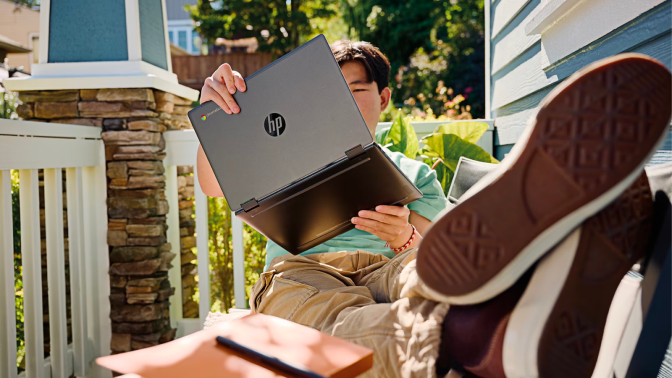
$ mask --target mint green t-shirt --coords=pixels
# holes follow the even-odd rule
[[[393,152],[382,146],[383,150],[400,169],[418,188],[423,194],[422,198],[409,204],[407,208],[432,221],[437,214],[446,208],[447,201],[435,172],[426,164],[409,158],[398,152]],[[352,229],[302,253],[304,255],[318,253],[363,250],[377,254],[380,253],[390,258],[394,257],[394,252],[385,246],[386,242],[374,235],[358,229]],[[265,270],[267,270],[273,258],[290,253],[269,239],[266,248]]]

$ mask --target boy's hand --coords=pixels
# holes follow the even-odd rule
[[[380,205],[376,207],[375,211],[362,210],[358,213],[359,217],[352,218],[352,222],[356,228],[370,233],[389,243],[391,248],[397,248],[402,246],[407,243],[413,233],[413,229],[408,221],[410,213],[410,210],[406,207]]]
[[[239,89],[243,93],[246,89],[246,84],[241,74],[237,71],[233,71],[228,63],[223,63],[215,72],[212,76],[206,79],[201,92],[200,104],[212,100],[218,105],[228,114],[239,113],[240,109],[232,96]]]

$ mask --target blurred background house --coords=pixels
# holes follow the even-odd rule
[[[13,110],[15,102],[16,102],[15,97],[11,92],[6,91],[3,85],[3,80],[13,77],[27,76],[29,75],[20,69],[25,67],[18,67],[10,66],[7,56],[11,54],[16,57],[26,57],[31,51],[29,48],[0,34],[0,118],[11,118],[16,116]]]
[[[2,83],[2,79],[12,77],[16,73],[22,73],[23,72],[16,67],[9,65],[9,60],[8,55],[20,57],[24,56],[32,51],[29,48],[0,34],[0,88]]]
[[[15,52],[8,52],[7,56],[9,66],[14,67],[23,67],[22,71],[31,73],[31,63],[38,63],[39,57],[39,31],[40,15],[39,10],[7,0],[0,0],[0,35],[14,41],[19,45],[30,50],[28,54],[19,51]],[[0,59],[1,64],[4,59]]]
[[[183,49],[193,55],[201,55],[202,40],[199,34],[194,28],[194,22],[187,11],[185,11],[185,5],[196,5],[198,0],[165,0],[169,41],[173,44]]]

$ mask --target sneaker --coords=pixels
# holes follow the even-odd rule
[[[639,179],[614,202],[589,219],[538,263],[525,292],[513,311],[505,332],[502,357],[505,374],[509,378],[548,377],[590,377],[595,367],[609,310],[613,297],[622,278],[635,263],[643,257],[650,246],[654,204],[646,175],[642,174]]]
[[[672,96],[671,76],[666,67],[654,59],[638,54],[623,54],[594,63],[581,70],[554,89],[541,104],[539,112],[529,122],[524,135],[497,169],[486,176],[464,195],[464,201],[435,222],[424,236],[417,258],[417,272],[432,294],[452,304],[471,304],[483,302],[497,295],[509,287],[542,256],[584,221],[613,201],[638,178],[644,166],[664,138],[670,119]]]

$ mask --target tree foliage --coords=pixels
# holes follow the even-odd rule
[[[277,58],[297,47],[307,40],[322,23],[316,21],[330,19],[335,15],[337,10],[337,0],[265,0],[261,1],[239,0],[231,0],[211,2],[207,0],[199,0],[196,5],[186,6],[196,24],[196,30],[211,44],[218,38],[234,39],[253,37],[257,38],[260,52],[269,52]]]
[[[350,29],[351,38],[369,41],[380,48],[390,59],[392,66],[392,76],[393,101],[398,104],[419,94],[427,96],[433,112],[439,114],[443,112],[441,105],[430,101],[440,81],[457,93],[465,93],[465,105],[470,105],[472,114],[478,118],[484,115],[484,82],[485,78],[484,51],[484,0],[415,0],[411,2],[404,0],[391,0],[383,2],[376,0],[343,0],[342,14]]]

